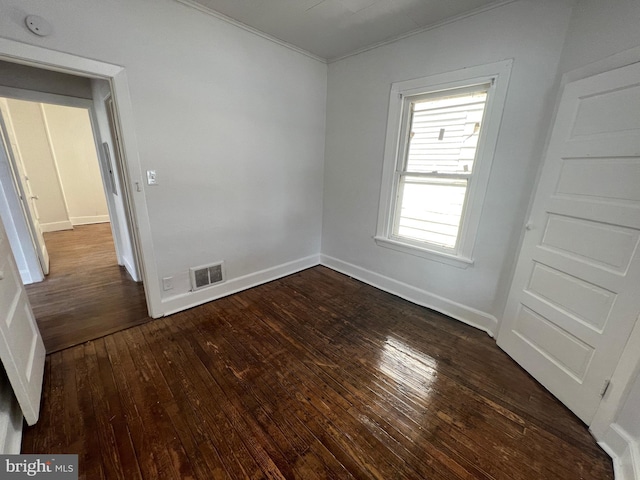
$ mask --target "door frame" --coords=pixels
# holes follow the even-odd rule
[[[97,132],[92,118],[93,114],[93,101],[91,100],[37,91],[28,90],[0,85],[0,97],[7,99],[23,101],[44,104],[86,109],[90,117],[93,138],[97,148],[98,143],[97,138]],[[26,195],[21,179],[15,178],[20,170],[17,164],[19,160],[10,145],[5,144],[4,147],[7,153],[10,166],[14,177],[14,181],[17,187],[19,196],[24,197],[24,202],[26,202]],[[38,219],[33,218],[27,205],[23,205],[22,211],[25,221],[32,231],[30,242],[34,247],[36,256],[40,257],[40,254],[37,240],[32,237],[38,234],[32,230],[37,228]],[[56,164],[56,178],[50,180],[57,183],[61,192],[64,205],[68,217],[68,205],[63,186],[60,179],[58,169]],[[44,277],[45,273],[41,267],[39,272],[30,272],[33,278]],[[20,238],[24,251],[28,238]],[[109,204],[109,213],[111,218],[111,209]],[[8,119],[4,119],[5,125]],[[47,142],[51,143],[49,137]],[[99,150],[96,154],[100,155]],[[6,129],[6,125],[2,127]]]
[[[635,380],[640,374],[640,321],[639,317],[630,335],[611,378],[610,386],[602,399],[589,427],[592,434],[607,451],[611,445],[611,427],[615,422],[618,415]],[[564,87],[569,83],[612,70],[640,62],[640,47],[634,47],[562,74],[559,81],[549,125],[554,125],[558,110],[560,100],[564,91]],[[535,194],[538,188],[543,166],[542,161],[537,171],[526,214],[523,219],[518,248],[514,255],[514,259],[519,258],[527,225],[531,216]],[[514,261],[510,269],[508,282],[509,288],[514,279],[516,262]],[[551,136],[551,127],[545,138],[545,142],[542,153],[546,153]],[[496,337],[500,334],[498,330]]]
[[[122,232],[119,227],[118,214],[111,195],[107,178],[108,174],[105,170],[107,161],[104,151],[100,148],[101,142],[97,119],[97,114],[94,105],[94,100],[31,90],[27,90],[0,85],[0,97],[8,99],[31,102],[42,104],[85,109],[87,112],[97,157],[106,202],[111,223],[111,227],[117,259],[120,266],[125,264],[120,248],[123,235],[128,235],[133,229],[128,232]],[[59,174],[56,164],[56,180],[59,186],[68,217],[68,205],[64,189]],[[12,164],[14,177],[19,170],[15,164],[17,160],[11,151],[9,145],[4,145],[10,156],[9,160]],[[37,221],[31,217],[29,209],[23,208],[27,223],[31,225]],[[15,181],[23,197],[25,196],[19,179],[15,178]],[[136,272],[141,270],[138,265],[137,271],[129,272],[134,280],[138,280]],[[133,251],[134,257],[138,258],[139,252]],[[129,240],[133,245],[133,239]],[[38,251],[38,245],[34,246]],[[128,223],[130,219],[125,219]]]
[[[14,256],[18,258],[18,253],[22,254],[27,271],[20,271],[21,278],[27,274],[31,281],[42,281],[45,277],[45,263],[48,271],[49,257],[46,248],[38,218],[34,217],[32,209],[28,204],[32,193],[22,177],[26,172],[22,159],[14,148],[10,136],[10,126],[13,131],[12,119],[5,117],[4,112],[0,112],[0,146],[3,150],[2,155],[6,161],[5,167],[9,174],[9,178],[5,178],[5,182],[1,181],[8,204],[7,213],[12,224],[24,222],[26,226],[26,232],[19,229],[13,229],[20,246],[11,244]],[[37,262],[33,263],[28,261],[27,258],[36,258]],[[0,96],[3,100],[10,97],[2,97],[2,86],[0,86]],[[21,251],[17,252],[17,246]]]
[[[121,142],[121,134],[113,104],[113,100],[111,91],[105,98],[96,98],[96,91],[94,91],[94,102],[100,102],[104,109],[103,114],[106,118],[107,130],[106,135],[110,137],[110,148],[106,138],[102,139],[104,148],[100,150],[106,167],[104,173],[106,195],[112,195],[113,189],[120,191],[122,198],[121,202],[124,209],[125,230],[129,232],[129,244],[133,253],[133,265],[128,265],[124,254],[122,255],[125,266],[135,280],[140,282],[142,269],[140,258],[139,237],[131,232],[135,232],[135,226],[133,222],[134,212],[132,208],[132,200],[128,189],[124,188],[126,169]],[[98,121],[98,109],[93,109],[95,127],[99,132]],[[118,230],[122,229],[122,225],[117,226]]]
[[[125,69],[120,66],[34,46],[6,39],[0,38],[0,60],[26,65],[45,70],[50,70],[93,79],[107,80],[110,85],[117,119],[119,123],[124,160],[124,185],[132,202],[130,206],[133,213],[131,220],[135,227],[131,235],[137,235],[139,248],[138,255],[140,259],[141,269],[148,311],[151,318],[157,318],[163,315],[160,286],[157,280],[158,276],[156,264],[148,209],[143,189],[142,170],[135,133],[133,111]]]

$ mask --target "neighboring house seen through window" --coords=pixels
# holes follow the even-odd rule
[[[379,223],[376,241],[380,245],[464,266],[472,263],[472,252],[503,108],[511,61],[393,84],[391,96]]]

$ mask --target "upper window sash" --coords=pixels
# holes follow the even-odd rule
[[[493,82],[491,81],[462,87],[431,91],[427,93],[415,94],[408,95],[400,94],[402,98],[402,108],[401,127],[398,145],[398,152],[396,164],[396,171],[399,173],[405,172],[418,173],[430,173],[434,174],[443,173],[436,170],[430,172],[426,172],[411,170],[408,165],[412,138],[411,133],[413,129],[413,123],[415,115],[414,105],[427,101],[439,98],[464,96],[471,94],[486,94],[486,98],[482,102],[484,105],[483,112],[486,112],[486,107],[490,101],[490,92]],[[479,148],[476,148],[474,159],[472,163],[475,163]],[[479,123],[484,122],[484,114]],[[478,136],[482,133],[478,131]],[[443,109],[451,107],[444,107]]]

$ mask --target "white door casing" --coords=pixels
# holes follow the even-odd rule
[[[499,345],[587,424],[591,422],[629,336],[640,314],[640,130],[640,63],[625,67],[567,84],[561,97],[546,156],[498,338]]]
[[[126,169],[124,168],[123,149],[113,98],[110,93],[103,101],[104,109],[107,117],[108,131],[110,138],[112,150],[109,150],[109,142],[106,142],[106,159],[109,164],[109,168],[113,175],[112,180],[122,197],[118,201],[125,213],[120,223],[122,228],[121,239],[124,248],[129,251],[123,257],[125,267],[136,283],[142,281],[141,269],[142,269],[138,252],[140,247],[135,231],[135,226],[133,222],[134,214],[132,207],[133,200],[125,186]],[[94,102],[98,101],[94,97]]]
[[[4,148],[15,178],[16,178],[16,185],[25,214],[25,216],[44,276],[48,274],[50,261],[43,234],[39,221],[39,216],[36,205],[36,202],[38,198],[36,193],[32,191],[29,178],[21,158],[17,144],[7,125],[4,113],[0,111],[0,148]]]
[[[27,423],[32,426],[38,419],[43,378],[45,357],[45,348],[15,262],[4,227],[0,221],[0,358]]]
[[[20,158],[16,156],[16,162],[17,170],[16,175],[20,183],[19,189],[21,200],[28,214],[26,218],[34,239],[38,256],[44,275],[48,275],[50,267],[50,259],[46,245],[42,229],[40,225],[40,216],[37,207],[37,203],[39,198],[36,192],[32,189],[29,177]]]
[[[151,227],[145,194],[142,189],[136,189],[133,185],[142,185],[142,167],[135,132],[135,124],[126,71],[123,67],[70,54],[44,48],[9,39],[0,38],[0,59],[20,63],[38,68],[53,70],[88,77],[94,79],[106,79],[110,84],[118,114],[122,137],[122,144],[126,159],[125,166],[127,170],[129,182],[126,186],[131,193],[135,215],[135,229],[139,237],[143,281],[149,314],[152,318],[158,318],[167,312],[167,307],[163,304],[155,255],[155,249],[152,239]]]

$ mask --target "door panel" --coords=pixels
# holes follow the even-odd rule
[[[27,423],[32,426],[38,419],[40,406],[40,398],[43,378],[45,355],[45,349],[23,285],[20,278],[3,225],[0,221],[0,358]]]
[[[556,194],[589,198],[607,199],[612,201],[627,200],[634,202],[640,201],[640,190],[633,180],[640,175],[640,160],[637,156],[633,158],[590,158],[568,159],[563,162]]]
[[[585,136],[593,136],[599,134],[615,133],[640,129],[640,117],[638,113],[640,109],[640,86],[633,84],[617,90],[606,90],[583,97],[578,108],[578,113],[572,131],[572,137]]]
[[[586,281],[539,263],[534,263],[533,273],[526,291],[532,297],[531,301],[538,300],[549,304],[549,308],[555,308],[570,316],[597,331],[601,332],[605,322],[616,298],[616,294]]]
[[[640,64],[626,67],[568,84],[563,92],[541,176],[498,338],[498,344],[583,420],[589,424],[600,401],[603,387],[612,374],[629,335],[640,313],[640,146]]]
[[[549,212],[546,225],[540,246],[578,259],[586,264],[611,270],[622,274],[627,270],[638,243],[640,231],[585,218],[577,218]]]
[[[575,379],[579,381],[583,379],[585,374],[587,365],[593,355],[593,347],[582,341],[576,336],[561,328],[553,321],[522,304],[521,303],[516,319],[514,332],[525,342],[553,362],[560,368]]]

